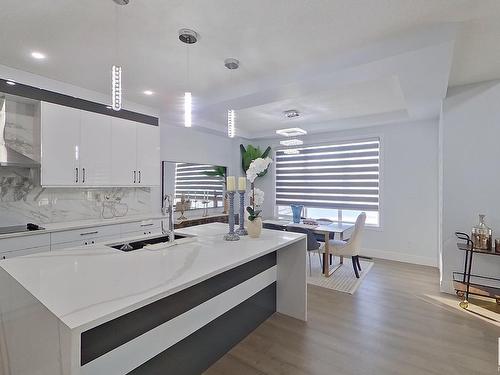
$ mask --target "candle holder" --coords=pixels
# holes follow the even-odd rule
[[[234,228],[235,223],[234,214],[234,198],[235,192],[233,191],[228,191],[227,194],[229,198],[229,211],[228,215],[229,231],[230,232],[225,235],[224,236],[224,240],[229,241],[237,241],[240,239],[239,235],[235,233]]]
[[[239,209],[240,207],[239,216],[239,227],[236,231],[237,235],[243,236],[248,235],[248,231],[244,228],[245,206],[244,202],[245,198],[245,192],[246,191],[242,190],[237,192],[240,194],[240,204]]]

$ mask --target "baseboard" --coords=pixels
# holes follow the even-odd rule
[[[434,267],[438,267],[437,257],[435,258],[437,259],[396,252],[385,251],[383,250],[363,248],[360,253],[360,255],[365,256],[383,259],[396,261],[414,264]]]
[[[455,294],[455,290],[454,288],[453,281],[451,280],[442,280],[440,284],[440,291],[444,293],[453,294]]]

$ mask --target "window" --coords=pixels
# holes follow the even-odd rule
[[[185,199],[191,201],[190,209],[203,208],[203,203],[204,195],[208,194],[208,208],[221,207],[222,203],[224,183],[223,177],[217,176],[210,176],[205,173],[209,172],[213,172],[216,167],[212,165],[187,163],[176,163],[175,172],[175,203],[180,202],[183,195]],[[218,196],[215,201],[214,196]]]
[[[367,215],[367,224],[379,226],[379,163],[380,141],[377,137],[363,140],[321,145],[298,147],[299,154],[286,154],[283,149],[276,152],[276,208],[278,216],[291,216],[290,204],[304,204],[304,215],[313,218],[328,218],[335,221],[354,222],[358,214],[364,211]]]

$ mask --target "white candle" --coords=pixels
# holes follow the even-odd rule
[[[244,177],[239,177],[238,182],[238,190],[241,191],[246,191],[246,178]]]
[[[236,185],[235,187],[236,183],[235,180],[235,176],[228,176],[227,179],[227,191],[235,191]]]

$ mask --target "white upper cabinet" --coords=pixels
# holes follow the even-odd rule
[[[158,127],[145,125],[137,125],[137,162],[138,178],[137,182],[141,185],[148,186],[160,186],[160,181],[161,170],[160,161],[160,140]]]
[[[114,185],[121,186],[133,186],[137,185],[138,177],[137,164],[136,160],[137,152],[137,131],[136,129],[138,125],[134,122],[128,120],[117,118],[112,118],[112,180]]]
[[[160,158],[159,127],[105,115],[42,102],[41,106],[42,140],[42,157],[41,178],[42,186],[82,186],[95,187],[120,186],[160,186]]]
[[[80,123],[81,111],[76,109],[45,102],[41,102],[41,138],[42,142],[41,161],[41,182],[43,186],[70,186],[77,185],[81,180],[79,168],[80,140]]]
[[[80,168],[82,176],[81,181],[83,185],[90,186],[108,186],[112,184],[112,140],[111,136],[112,132],[112,117],[90,112],[82,111],[81,120],[81,137]]]

